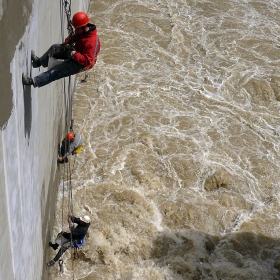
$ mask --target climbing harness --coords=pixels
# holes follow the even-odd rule
[[[73,260],[79,257],[75,257],[79,254],[78,253],[79,248],[83,246],[85,239],[86,236],[84,236],[80,241],[78,244],[75,240],[74,243],[73,241],[72,248],[74,248]]]

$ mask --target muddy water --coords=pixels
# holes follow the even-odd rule
[[[279,143],[280,129],[279,121],[280,97],[279,59],[280,55],[279,18],[280,5],[278,1],[150,0],[93,1],[91,7],[92,22],[97,25],[102,43],[102,50],[97,64],[90,73],[90,80],[85,84],[77,83],[74,113],[76,131],[82,133],[86,144],[83,151],[70,162],[75,167],[72,176],[74,212],[77,216],[86,214],[91,216],[92,222],[84,247],[79,251],[79,259],[72,262],[68,251],[64,257],[66,267],[63,279],[166,279],[280,279],[279,204],[280,147]],[[62,199],[62,190],[58,201],[57,224],[54,235],[61,229],[61,211],[63,203],[65,220],[67,212],[67,198]],[[57,267],[51,270],[51,279],[60,279]]]

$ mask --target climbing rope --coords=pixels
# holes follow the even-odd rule
[[[66,206],[65,203],[66,203],[65,199],[66,191],[68,192],[68,203],[67,207],[68,213],[68,219],[73,213],[73,203],[72,180],[72,172],[73,172],[76,160],[76,155],[75,153],[74,162],[72,168],[71,167],[70,160],[66,161],[67,157],[65,158],[62,181],[62,212],[61,231],[63,231],[64,225],[64,214]],[[63,84],[64,107],[65,109],[65,131],[64,135],[66,135],[69,131],[74,133],[73,126],[73,111],[72,107],[73,96],[72,89],[71,76],[69,76],[68,85],[64,77]],[[71,44],[74,35],[74,31],[71,20],[71,1],[61,0],[60,3],[61,30],[62,41],[64,41],[64,35],[65,17],[67,21],[68,36]],[[73,240],[71,228],[71,223],[69,223],[71,240],[70,240],[72,249],[74,246],[74,257],[72,261],[72,269],[73,279],[75,278],[74,271],[74,259],[76,258],[78,249],[75,245],[75,243],[73,247]],[[61,274],[64,273],[64,263],[61,255],[59,262],[59,266]],[[67,144],[67,138],[64,143],[65,149],[65,155],[71,145],[69,140]],[[85,83],[88,77],[88,73],[86,72],[84,81]]]
[[[73,207],[72,184],[72,178],[70,165],[70,161],[64,163],[63,175],[62,184],[62,210],[61,231],[63,231],[64,225],[64,214],[66,187],[68,192],[68,218],[73,212]],[[71,81],[71,77],[69,77],[68,82],[68,87],[66,84],[66,79],[64,79],[63,86],[64,97],[65,119],[65,131],[64,135],[67,135],[69,126],[71,131],[73,130],[72,109],[72,100]],[[74,33],[73,27],[71,21],[71,0],[69,2],[66,0],[61,0],[60,5],[61,30],[62,41],[64,41],[64,29],[65,17],[66,15],[67,23],[68,34],[70,41]],[[59,261],[60,272],[62,273],[64,272],[62,255]],[[70,146],[70,142],[67,143],[65,138],[65,150]],[[72,232],[71,234],[71,245],[72,243]],[[73,266],[72,264],[72,272],[73,270]],[[74,273],[73,276],[74,279]]]
[[[74,34],[74,30],[72,25],[71,16],[71,0],[70,0],[70,4],[67,0],[61,0],[63,4],[65,13],[67,20],[67,25],[68,35],[71,37],[69,37],[70,39],[70,43]]]

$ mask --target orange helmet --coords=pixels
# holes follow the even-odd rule
[[[72,141],[74,140],[74,133],[68,133],[66,136],[66,140],[71,142]]]
[[[77,27],[78,28],[82,27],[88,24],[89,23],[89,19],[86,13],[82,12],[78,12],[75,14],[74,15],[72,19],[72,24],[76,30]]]

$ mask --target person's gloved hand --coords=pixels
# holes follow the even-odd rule
[[[72,46],[68,44],[64,44],[63,47],[65,52],[74,51],[75,50],[73,46],[72,48]]]
[[[68,44],[65,44],[62,46],[64,54],[69,60],[72,56],[72,52],[76,50],[72,47],[72,46]]]
[[[75,52],[74,50],[70,50],[69,52],[68,50],[67,56],[69,59],[72,58],[72,57]]]
[[[49,53],[49,55],[57,59],[67,59],[71,58],[71,53],[76,50],[70,45],[68,44],[62,44],[58,47],[56,46],[51,49]]]
[[[53,57],[57,54],[61,52],[61,47],[60,46],[58,47],[55,45],[54,47],[53,45],[49,52],[49,56]]]

